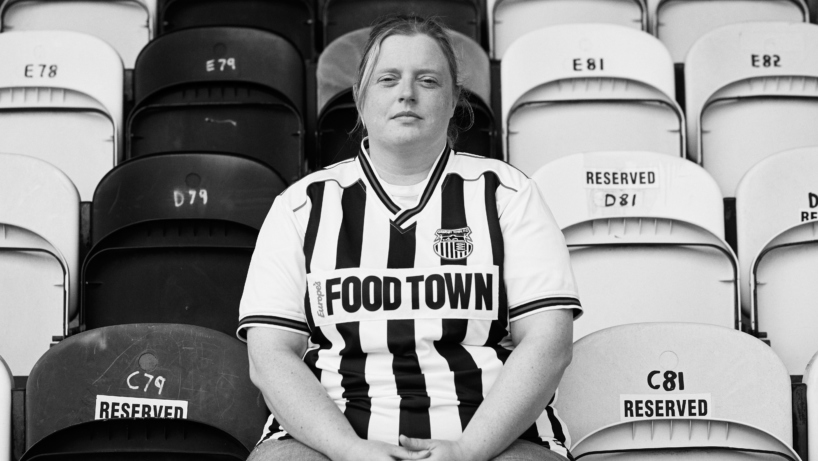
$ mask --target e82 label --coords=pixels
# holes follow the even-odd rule
[[[772,54],[773,55],[763,54],[762,55],[756,54],[751,54],[751,63],[752,67],[759,68],[781,67],[781,59],[780,55]]]
[[[685,389],[684,376],[683,372],[666,371],[663,373],[657,369],[648,373],[647,380],[648,386],[652,389],[657,390],[661,388],[668,392],[679,390],[681,391]],[[662,375],[658,377],[657,375]]]

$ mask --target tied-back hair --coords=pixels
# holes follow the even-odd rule
[[[465,91],[459,78],[459,69],[456,56],[448,30],[440,19],[433,17],[425,18],[413,15],[391,15],[381,19],[373,26],[363,52],[355,85],[353,87],[353,95],[358,114],[357,122],[353,132],[359,129],[366,130],[362,118],[363,109],[368,89],[380,51],[381,45],[386,38],[395,35],[413,36],[422,34],[432,38],[439,46],[448,64],[453,85],[453,99],[456,105],[462,107],[468,114],[468,125],[461,130],[468,130],[473,125],[474,119],[473,111],[465,96]],[[457,114],[457,108],[454,117],[450,119],[447,131],[447,139],[449,146],[453,148],[461,129],[456,122]]]

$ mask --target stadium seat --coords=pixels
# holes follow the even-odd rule
[[[702,168],[687,160],[657,153],[639,152],[600,152],[567,156],[545,165],[533,176],[564,234],[571,256],[572,266],[581,295],[585,314],[574,322],[574,339],[614,325],[643,322],[699,322],[734,328],[740,328],[738,274],[736,257],[725,241],[721,197],[716,184]]]
[[[289,40],[297,48],[304,59],[312,59],[315,54],[315,30],[316,18],[313,1],[309,0],[159,0],[159,8],[158,31],[162,34],[186,28],[206,26],[224,26],[251,27],[275,33]]]
[[[134,158],[150,154],[173,152],[199,152],[226,153],[254,158],[271,166],[288,183],[300,178],[303,168],[304,132],[303,123],[305,88],[304,62],[296,49],[285,39],[269,32],[247,28],[225,27],[208,27],[183,30],[162,36],[150,43],[139,56],[135,71],[135,107],[128,120],[127,157]]]
[[[134,324],[107,327],[84,332],[67,338],[48,351],[36,365],[27,381],[26,400],[26,453],[23,460],[78,460],[83,459],[244,460],[258,439],[268,411],[259,390],[250,381],[246,346],[234,337],[196,326],[172,324]]]
[[[319,0],[324,30],[324,47],[328,46],[334,40],[352,31],[372,26],[381,17],[392,14],[414,14],[426,17],[435,16],[441,19],[447,27],[471,38],[481,44],[481,26],[483,18],[481,0]]]
[[[506,160],[530,175],[551,160],[574,153],[601,151],[634,150],[658,152],[679,157],[685,155],[684,116],[674,100],[674,78],[672,61],[663,45],[650,35],[621,26],[601,24],[553,26],[530,33],[514,42],[507,51],[501,64],[502,84],[502,118]]]
[[[353,132],[358,116],[351,89],[357,78],[358,66],[371,28],[363,28],[349,33],[332,42],[319,58],[317,67],[318,132],[319,154],[313,165],[316,169],[357,155],[361,140],[360,132]],[[474,112],[475,119],[471,128],[461,133],[455,146],[456,150],[489,157],[499,156],[495,149],[496,142],[494,118],[489,105],[491,98],[491,88],[488,56],[475,41],[457,32],[453,32],[452,40],[458,62],[462,83],[468,94],[468,100]],[[461,106],[454,112],[460,126],[465,128],[468,121],[465,107]]]
[[[572,442],[571,451],[576,459],[591,460],[633,459],[713,460],[738,459],[771,460],[800,460],[792,448],[793,430],[791,408],[790,379],[780,359],[761,341],[744,333],[716,326],[679,323],[646,323],[613,327],[590,335],[574,343],[572,362],[563,376],[554,410],[568,426]]]
[[[12,446],[12,391],[14,387],[14,382],[11,370],[0,355],[0,461],[11,461]]]
[[[501,60],[506,50],[515,40],[532,31],[553,25],[585,23],[599,23],[616,24],[640,30],[648,30],[648,18],[645,0],[487,0],[487,16],[492,59]]]
[[[0,34],[0,55],[4,61],[0,68],[0,152],[24,154],[40,158],[61,169],[79,189],[81,200],[90,201],[97,183],[119,161],[123,103],[123,69],[121,60],[114,49],[98,38],[74,32],[25,31]]]
[[[75,316],[79,297],[79,238],[80,198],[75,187],[63,173],[48,163],[32,157],[10,154],[0,154],[0,294],[0,352],[16,376],[26,376],[40,356],[48,350],[52,337],[65,335],[66,322]]]
[[[239,302],[258,231],[274,200],[286,187],[282,180],[266,166],[253,160],[219,154],[168,154],[140,158],[125,163],[114,170],[102,180],[95,194],[92,212],[92,248],[83,265],[83,287],[81,323],[86,329],[129,323],[181,323],[197,325],[232,334],[237,328]]]
[[[818,352],[811,359],[804,374],[802,382],[806,384],[807,388],[807,421],[818,421]],[[808,432],[807,436],[808,442],[808,456],[804,459],[809,459],[813,460],[818,459],[818,424],[808,425]]]
[[[814,282],[818,272],[818,199],[815,174],[818,169],[818,146],[793,150],[772,155],[751,168],[741,180],[736,193],[736,214],[739,258],[741,263],[744,307],[753,321],[753,328],[767,333],[773,349],[781,358],[792,375],[802,375],[813,351],[818,350],[818,338],[815,334],[818,315],[814,307],[814,300],[818,295],[818,288]]]
[[[684,63],[686,54],[697,39],[709,32],[725,25],[748,22],[765,21],[808,22],[808,9],[805,0],[648,0],[650,15],[652,19],[651,30],[667,47],[675,63]]]
[[[818,132],[813,128],[818,116],[818,104],[815,99],[818,82],[818,26],[801,23],[747,23],[722,27],[705,35],[693,45],[687,57],[685,66],[687,127],[691,158],[701,164],[718,182],[725,197],[734,197],[737,184],[750,167],[773,153],[805,146],[818,145]]]
[[[156,0],[126,0],[122,1],[78,0],[5,0],[0,8],[0,16],[3,31],[48,30],[68,30],[96,36],[111,45],[121,57],[125,68],[132,69],[140,51],[153,37],[156,6]]]

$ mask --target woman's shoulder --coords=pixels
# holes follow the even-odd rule
[[[360,180],[360,176],[355,158],[351,158],[334,164],[308,174],[302,178],[290,185],[280,196],[292,209],[296,209],[303,205],[311,196],[317,193],[325,187],[327,183],[334,183],[343,188],[353,185]]]
[[[493,176],[502,185],[511,189],[517,190],[526,185],[530,180],[523,172],[503,160],[490,158],[463,152],[454,152],[452,159],[453,160],[452,171],[455,172],[466,180],[476,180],[483,176]]]

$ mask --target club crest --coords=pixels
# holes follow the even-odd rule
[[[435,253],[440,257],[447,260],[458,260],[467,258],[473,252],[473,242],[470,237],[471,231],[469,227],[457,229],[440,229],[436,231],[436,238],[433,245]]]

